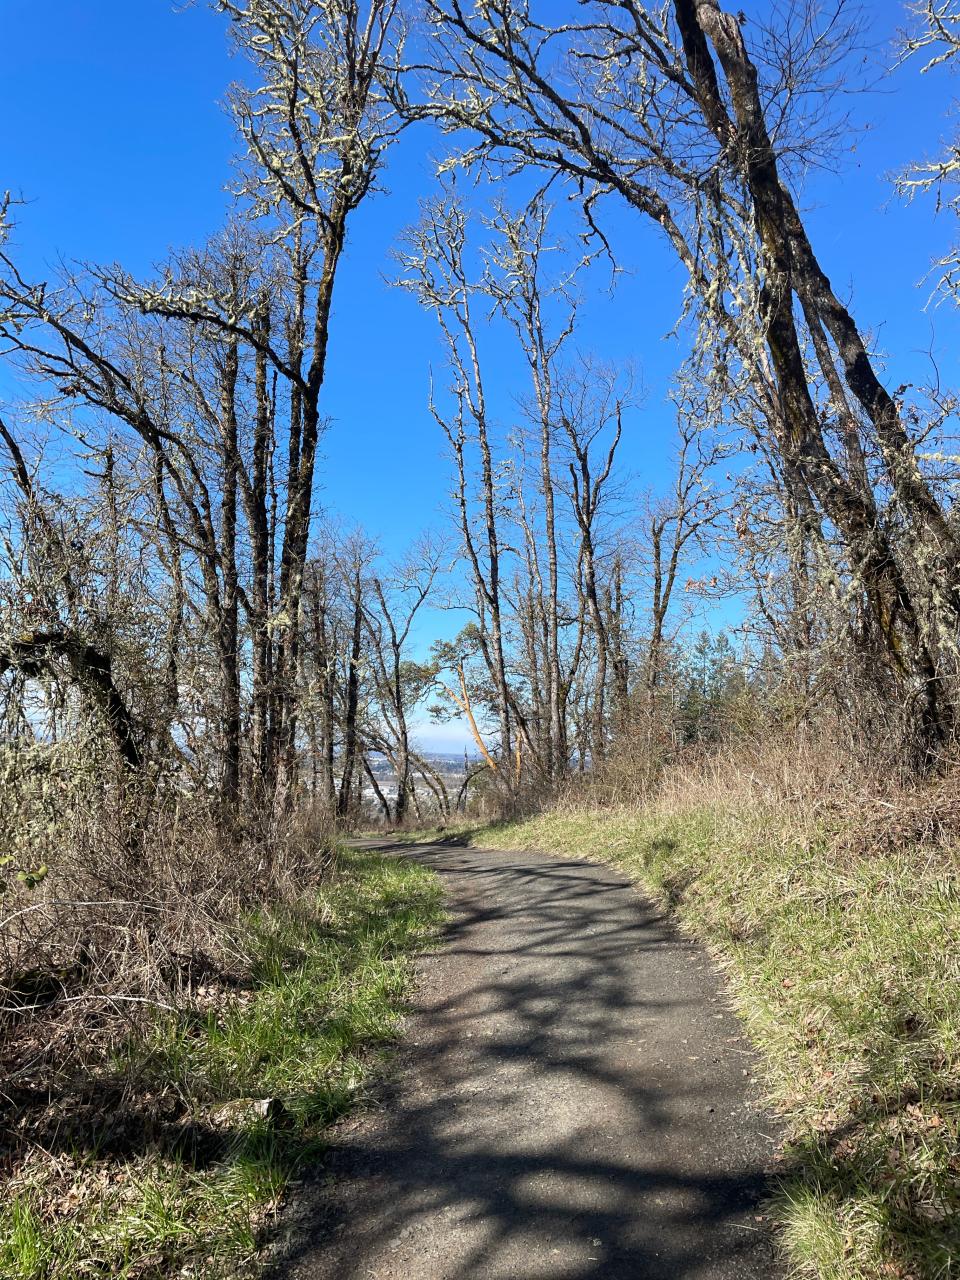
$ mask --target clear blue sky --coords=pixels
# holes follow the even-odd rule
[[[239,69],[227,55],[223,20],[201,4],[178,10],[168,0],[0,0],[0,184],[31,201],[20,213],[16,250],[28,271],[39,274],[59,257],[121,262],[133,272],[146,272],[171,248],[199,242],[217,229],[227,209],[233,135],[220,101]],[[363,207],[354,224],[336,299],[325,400],[334,425],[325,439],[321,502],[399,551],[425,527],[441,523],[440,507],[449,487],[440,438],[425,408],[428,362],[440,362],[434,328],[409,296],[387,286],[391,248],[402,228],[415,219],[417,199],[432,190],[431,135],[413,130],[401,141],[387,178],[391,194]],[[902,163],[936,149],[955,84],[947,72],[922,77],[907,68],[851,102],[854,118],[869,129],[853,139],[838,173],[815,174],[803,192],[816,247],[827,270],[890,355],[887,380],[893,385],[928,377],[927,348],[935,349],[943,381],[957,383],[958,322],[946,308],[923,311],[927,291],[919,282],[953,231],[946,218],[936,221],[929,201],[905,208],[894,198],[887,176]],[[648,391],[645,407],[633,418],[624,447],[625,461],[641,486],[656,487],[663,475],[659,444],[670,425],[663,397],[677,352],[664,338],[675,318],[683,277],[647,227],[621,211],[611,221],[619,253],[631,272],[613,298],[598,290],[585,309],[581,343],[608,360],[636,362]],[[905,19],[897,0],[870,4],[871,38],[882,50]],[[0,399],[17,393],[8,375],[0,373]],[[499,389],[505,404],[513,388],[505,382]]]

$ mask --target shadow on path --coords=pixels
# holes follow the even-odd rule
[[[618,874],[603,866],[533,855],[439,846],[396,846],[398,856],[415,856],[444,878],[452,919],[440,946],[424,963],[415,1014],[383,1090],[383,1106],[340,1127],[323,1167],[292,1209],[292,1235],[276,1274],[294,1280],[409,1277],[413,1280],[599,1280],[773,1277],[779,1274],[772,1242],[758,1210],[772,1147],[750,1093],[751,1059],[700,948],[686,940]]]

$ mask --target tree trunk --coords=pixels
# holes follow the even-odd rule
[[[359,666],[361,654],[362,626],[363,618],[360,571],[357,565],[354,581],[352,640],[348,669],[346,705],[344,719],[344,741],[341,778],[336,810],[337,817],[343,819],[350,813],[353,781],[356,765],[358,745],[357,722],[359,703]]]
[[[878,383],[852,320],[836,303],[813,255],[793,203],[781,183],[759,96],[757,74],[744,45],[737,18],[721,10],[717,0],[676,0],[675,8],[689,68],[704,113],[720,142],[733,150],[749,187],[765,259],[765,271],[760,293],[761,320],[777,384],[780,420],[773,424],[787,468],[795,468],[842,535],[882,637],[889,666],[906,681],[913,704],[921,762],[934,763],[953,730],[949,701],[941,696],[935,659],[924,633],[921,611],[903,576],[896,551],[877,517],[874,501],[851,488],[827,451],[811,394],[793,312],[794,290],[817,309],[837,339],[849,383],[876,426],[886,465],[898,493],[903,492],[906,509],[920,520],[919,535],[931,530],[940,549],[947,547],[939,511],[932,511],[891,400]],[[727,116],[706,38],[715,48],[728,85],[736,124]]]

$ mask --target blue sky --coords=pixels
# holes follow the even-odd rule
[[[40,274],[59,257],[121,262],[133,272],[146,272],[171,248],[200,242],[219,227],[227,210],[233,135],[220,101],[239,69],[227,54],[223,19],[201,4],[177,10],[168,0],[0,0],[0,76],[4,105],[0,127],[0,185],[27,198],[16,233],[17,253],[29,273]],[[441,441],[425,406],[428,364],[441,361],[432,323],[409,296],[389,287],[390,251],[403,227],[415,219],[418,198],[433,190],[432,135],[413,129],[400,142],[386,180],[391,194],[373,201],[356,216],[337,293],[325,400],[333,424],[325,440],[321,502],[399,551],[425,527],[440,524],[443,496],[449,488]],[[946,245],[952,230],[946,217],[936,221],[930,201],[905,207],[894,197],[888,175],[905,161],[935,151],[939,137],[951,128],[947,113],[955,85],[947,71],[924,77],[908,67],[848,103],[863,131],[852,137],[836,173],[815,173],[803,189],[814,242],[825,268],[888,353],[890,385],[929,377],[928,348],[935,350],[943,382],[957,383],[958,324],[947,308],[923,310],[928,290],[920,284],[931,258]],[[623,458],[640,487],[655,487],[664,479],[661,442],[670,424],[663,397],[678,353],[666,336],[676,315],[683,277],[647,227],[623,211],[610,211],[615,243],[629,272],[613,297],[598,288],[586,301],[581,343],[608,361],[634,361],[647,389],[646,402],[629,423]],[[904,20],[903,6],[893,0],[868,5],[870,37],[881,55]],[[17,392],[8,374],[0,373],[0,400]],[[514,390],[506,378],[498,390],[505,406]]]

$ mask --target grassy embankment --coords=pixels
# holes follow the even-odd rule
[[[233,990],[197,987],[192,1005],[160,1012],[147,1033],[115,1046],[96,1067],[105,1101],[122,1081],[122,1097],[135,1099],[127,1110],[65,1119],[26,1155],[20,1150],[9,1169],[0,1171],[0,1274],[13,1280],[71,1280],[95,1276],[129,1280],[171,1276],[238,1277],[256,1273],[262,1246],[291,1179],[321,1150],[323,1128],[353,1104],[377,1059],[376,1048],[395,1037],[412,975],[412,956],[432,936],[441,916],[439,883],[432,874],[413,863],[342,851],[331,876],[294,908],[250,918],[243,927],[242,979]]]
[[[472,843],[599,857],[621,868],[668,903],[688,930],[710,945],[725,969],[733,1001],[766,1065],[770,1097],[786,1118],[789,1133],[775,1205],[788,1255],[799,1273],[829,1280],[943,1280],[960,1275],[960,872],[957,783],[908,795],[832,795],[810,778],[801,787],[792,776],[795,762],[784,761],[779,781],[735,761],[673,779],[649,802],[629,808],[563,807],[533,819],[464,831],[460,837]]]

